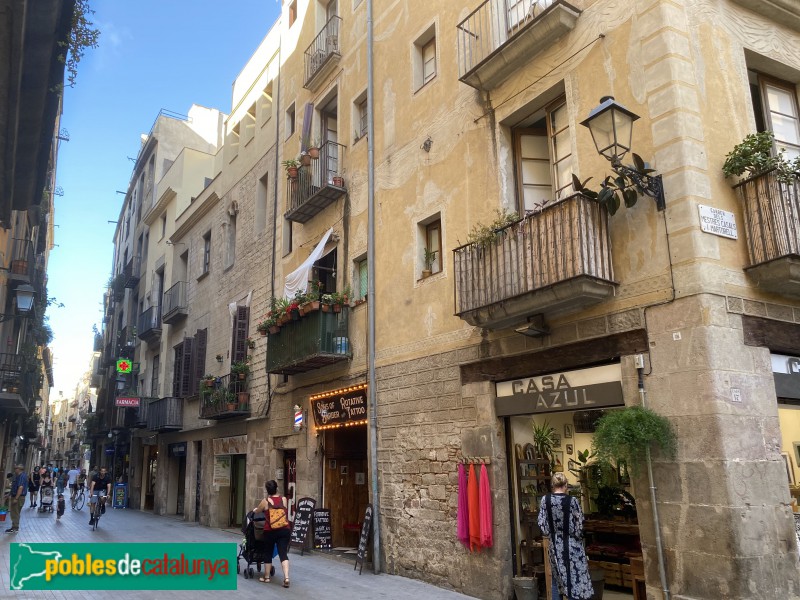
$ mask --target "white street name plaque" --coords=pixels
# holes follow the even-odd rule
[[[733,239],[738,239],[738,233],[734,213],[703,205],[698,205],[700,222],[702,231],[716,235]]]

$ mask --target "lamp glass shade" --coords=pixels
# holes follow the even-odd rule
[[[29,285],[25,284],[20,286],[16,289],[16,302],[19,312],[24,313],[28,313],[32,309],[35,292],[34,288]]]
[[[616,162],[626,155],[631,147],[632,129],[633,121],[639,117],[609,97],[603,99],[600,105],[591,111],[589,117],[581,123],[590,129],[597,151],[611,162]]]

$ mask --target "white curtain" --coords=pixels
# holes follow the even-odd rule
[[[297,269],[286,276],[284,291],[284,296],[290,299],[293,298],[298,291],[305,293],[308,285],[309,272],[315,263],[322,255],[327,242],[333,232],[331,227],[324,235],[320,241],[305,261]]]

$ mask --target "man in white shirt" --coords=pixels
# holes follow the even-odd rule
[[[80,473],[80,470],[74,464],[67,474],[68,478],[68,484],[70,491],[71,498],[74,498],[77,492],[77,478]]]

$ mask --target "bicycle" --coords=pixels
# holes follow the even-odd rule
[[[76,510],[81,511],[85,503],[84,487],[80,486],[78,491],[72,496],[71,501],[71,506],[72,510]]]
[[[102,508],[105,504],[107,496],[105,495],[101,495],[97,497],[97,501],[92,504],[92,508],[91,512],[92,520],[93,531],[97,529],[99,525],[100,518],[103,513]]]

